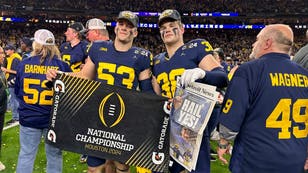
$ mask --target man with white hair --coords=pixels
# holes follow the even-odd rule
[[[93,19],[88,20],[86,24],[86,37],[90,42],[97,41],[108,41],[109,39],[109,35],[108,31],[106,27],[106,25],[101,19],[95,18],[91,18]]]

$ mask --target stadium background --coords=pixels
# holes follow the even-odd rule
[[[164,10],[169,8],[176,9],[182,14],[182,20],[186,27],[184,37],[185,41],[195,38],[203,38],[209,41],[214,48],[222,47],[226,55],[231,57],[235,63],[243,61],[247,61],[254,41],[257,34],[264,25],[274,23],[282,23],[289,24],[293,29],[295,36],[294,45],[292,55],[294,55],[301,47],[307,43],[305,39],[305,34],[308,24],[308,0],[211,0],[130,0],[126,1],[122,0],[75,0],[77,1],[63,0],[54,1],[48,0],[0,0],[0,45],[3,47],[9,43],[13,44],[17,47],[20,47],[19,42],[22,37],[32,37],[36,29],[45,28],[51,30],[55,35],[58,46],[65,41],[64,33],[69,22],[74,21],[85,23],[88,19],[95,17],[102,19],[106,23],[112,40],[114,37],[113,28],[115,19],[120,11],[127,10],[138,12],[141,25],[137,39],[135,39],[134,44],[149,50],[155,55],[164,49],[156,24],[158,19],[158,14]],[[3,135],[3,148],[1,160],[8,168],[3,172],[13,172],[15,169],[19,144],[16,134],[18,134],[18,126],[17,128],[6,130]],[[84,172],[86,167],[78,163],[79,155],[72,155],[69,153],[65,153],[64,158],[64,166],[71,172]],[[44,155],[38,155],[35,168],[35,172],[43,172],[45,162]],[[227,171],[227,166],[216,162],[211,172],[223,172]]]
[[[293,54],[302,46],[305,44],[305,34],[308,24],[308,0],[245,0],[205,0],[201,1],[195,0],[128,0],[130,1],[118,0],[111,1],[103,0],[78,0],[74,1],[66,0],[53,1],[45,0],[1,0],[0,5],[1,14],[0,17],[0,45],[3,46],[8,43],[12,43],[19,47],[19,39],[25,36],[33,36],[35,30],[43,28],[49,29],[56,35],[57,43],[60,44],[65,40],[64,33],[69,22],[74,21],[85,23],[89,18],[96,17],[101,19],[107,23],[109,32],[112,40],[114,37],[113,28],[115,20],[120,10],[130,10],[134,12],[139,12],[140,23],[145,24],[146,27],[139,28],[139,33],[137,38],[134,43],[138,46],[148,49],[155,55],[159,52],[164,49],[156,25],[158,18],[158,14],[165,9],[172,8],[177,9],[182,15],[182,19],[186,29],[184,36],[185,41],[195,38],[203,38],[207,40],[212,44],[213,48],[222,47],[226,55],[237,61],[247,60],[249,54],[256,35],[262,26],[272,23],[283,23],[288,24],[294,29],[295,37],[295,41]]]

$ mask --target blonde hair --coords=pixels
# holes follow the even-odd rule
[[[47,58],[50,60],[55,57],[59,59],[60,59],[61,55],[59,50],[56,45],[43,45],[34,41],[33,44],[33,51],[31,52],[31,56],[35,56],[39,55],[41,56],[40,61],[41,65]]]
[[[3,63],[5,56],[5,55],[1,55],[3,56],[0,58],[3,58],[2,62],[0,62],[0,68]],[[3,54],[4,54],[4,51],[3,47],[1,45],[0,47],[0,51],[3,52]]]

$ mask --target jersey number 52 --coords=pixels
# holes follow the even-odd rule
[[[46,80],[41,81],[40,79],[25,78],[23,86],[25,94],[23,97],[25,103],[30,104],[36,104],[38,103],[40,105],[52,105],[52,101],[53,91],[51,90],[44,90],[40,92],[39,90],[34,87],[34,86],[38,86],[42,88],[47,88],[45,84],[48,81]]]

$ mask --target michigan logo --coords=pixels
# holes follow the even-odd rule
[[[55,92],[59,92],[64,93],[65,91],[65,87],[64,83],[60,80],[56,80],[54,84],[54,88]]]
[[[101,121],[105,127],[110,127],[110,128],[115,126],[123,119],[125,112],[125,105],[122,97],[117,93],[115,93],[113,92],[106,96],[101,102],[99,108],[99,114]]]
[[[170,16],[173,12],[173,10],[169,10],[171,9],[167,10],[166,10],[159,16],[159,20],[164,17]]]
[[[122,16],[126,17],[124,18],[128,18],[132,19],[136,17],[137,16],[133,13],[129,11],[123,11],[122,14]]]
[[[165,158],[164,153],[160,153],[154,152],[152,154],[152,159],[153,163],[158,165],[162,163],[163,163],[164,159]]]

